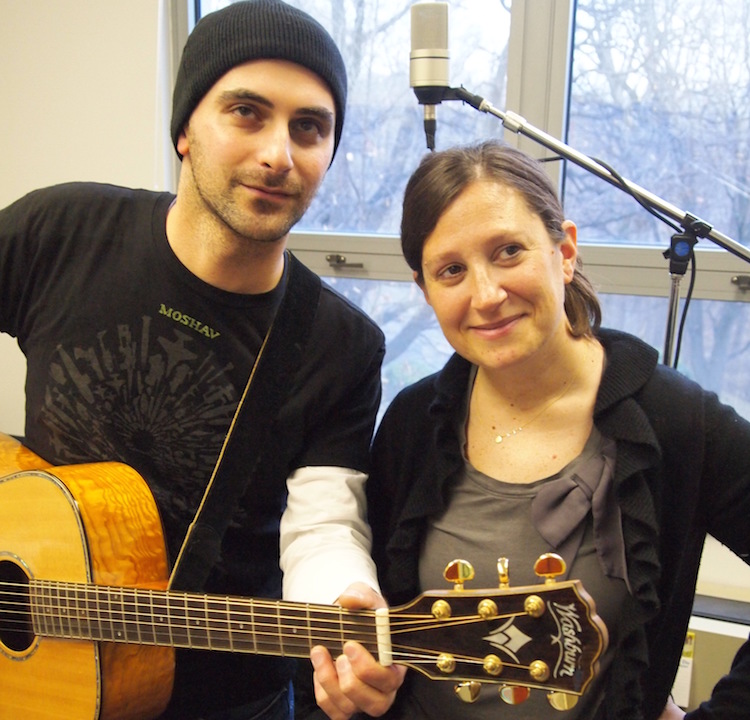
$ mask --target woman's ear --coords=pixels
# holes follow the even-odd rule
[[[566,283],[572,282],[575,272],[577,257],[577,227],[572,221],[566,220],[562,224],[562,229],[564,233],[564,238],[558,244],[562,257],[563,267],[563,272]]]
[[[422,275],[416,271],[413,271],[413,278],[415,282],[422,291],[427,304],[431,306],[429,296],[425,285],[424,280]]]

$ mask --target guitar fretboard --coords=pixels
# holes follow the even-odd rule
[[[374,614],[363,612],[352,613],[330,606],[239,598],[230,598],[132,588],[110,587],[48,581],[33,581],[29,583],[30,605],[34,632],[39,635],[60,638],[131,643],[268,655],[307,657],[312,646],[320,644],[339,652],[346,640],[358,640],[373,653],[377,649]]]

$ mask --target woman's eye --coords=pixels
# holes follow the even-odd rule
[[[461,273],[463,269],[461,265],[457,264],[452,264],[440,270],[439,276],[446,278],[453,278],[457,276]]]
[[[522,251],[522,247],[517,244],[510,244],[499,248],[498,252],[498,256],[502,259],[511,259],[515,257]]]

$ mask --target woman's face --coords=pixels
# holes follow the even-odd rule
[[[565,285],[573,279],[577,251],[575,225],[566,221],[563,225],[565,236],[562,242],[553,242],[540,217],[530,211],[522,195],[512,188],[490,180],[479,180],[468,185],[442,216],[424,244],[422,261],[423,281],[421,285],[427,301],[432,307],[447,339],[457,352],[470,361],[488,370],[502,368],[533,357],[557,347],[569,334],[564,308]]]

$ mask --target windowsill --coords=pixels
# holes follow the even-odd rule
[[[750,603],[704,595],[695,595],[692,616],[746,625],[750,625]]]

